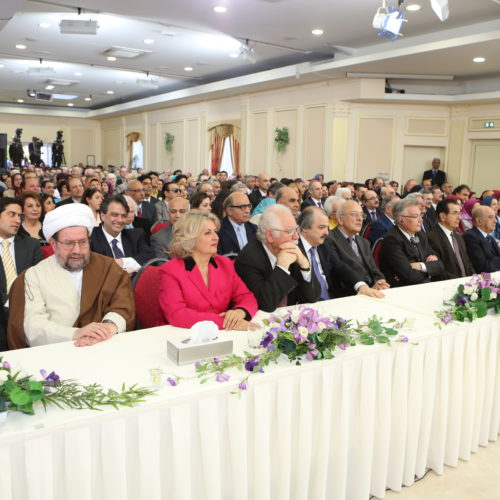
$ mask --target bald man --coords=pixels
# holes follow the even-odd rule
[[[156,222],[156,212],[154,206],[149,203],[145,200],[145,192],[143,184],[137,180],[132,180],[128,182],[125,193],[129,196],[137,203],[137,211],[136,215],[143,218],[147,219],[151,222]]]

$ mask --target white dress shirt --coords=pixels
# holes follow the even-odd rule
[[[122,258],[123,265],[123,269],[132,269],[135,273],[142,267],[133,257],[128,257]],[[116,238],[118,248],[125,254],[121,238],[121,233],[115,237],[111,235],[105,231],[103,226],[103,232],[106,238],[111,249],[112,249],[112,240]]]

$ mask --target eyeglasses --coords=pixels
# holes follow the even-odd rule
[[[270,228],[275,231],[283,232],[289,235],[289,236],[293,236],[294,234],[298,234],[299,230],[299,228],[298,226],[294,228],[284,229],[274,228]]]
[[[19,217],[19,219],[22,221],[20,222],[24,221],[25,217],[24,215],[17,212],[11,211],[6,211],[7,216],[10,218],[14,218]]]
[[[185,209],[170,209],[168,210],[170,214],[175,214],[177,213],[184,214],[189,210]]]
[[[353,216],[351,217],[358,217],[363,219],[364,221],[367,217],[367,214],[366,214],[362,212],[351,211],[346,214]]]
[[[168,189],[169,192],[172,192],[177,193],[181,191],[179,188],[174,188],[176,189]]]
[[[424,218],[420,215],[401,215],[401,217],[404,217],[414,219],[420,219]]]
[[[89,245],[89,240],[87,239],[83,239],[81,240],[72,241],[68,241],[62,242],[58,241],[58,243],[62,245],[64,249],[69,250],[73,249],[77,244],[81,249],[86,249]]]
[[[244,204],[240,205],[232,205],[229,207],[233,208],[237,208],[241,210],[246,210],[246,209],[250,210],[252,207],[252,205],[250,204]]]
[[[139,188],[137,189],[128,189],[128,191],[133,192],[144,192],[144,189],[143,188]]]

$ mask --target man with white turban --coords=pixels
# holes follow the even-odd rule
[[[10,349],[73,340],[76,346],[88,346],[109,338],[117,333],[133,329],[135,318],[134,299],[128,274],[117,266],[113,259],[90,251],[89,236],[93,228],[93,214],[89,207],[83,204],[67,204],[47,213],[43,223],[43,233],[54,250],[54,254],[26,271],[23,278],[17,279],[12,286],[10,295],[11,311],[8,329],[8,340]]]

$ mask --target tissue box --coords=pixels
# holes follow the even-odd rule
[[[232,354],[233,350],[233,340],[219,337],[213,341],[196,344],[183,343],[183,341],[186,337],[182,338],[173,338],[167,340],[167,357],[178,365],[193,363],[198,360],[216,357],[225,355]]]

